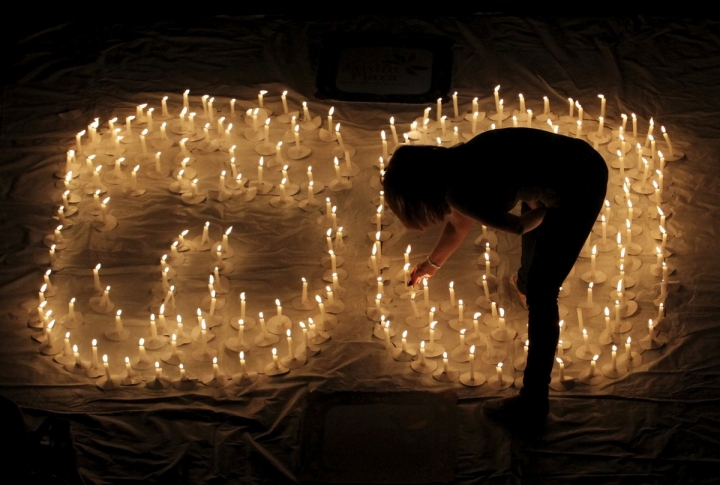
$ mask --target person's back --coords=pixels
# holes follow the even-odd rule
[[[458,205],[481,205],[486,208],[491,207],[504,211],[510,210],[518,200],[540,200],[548,206],[555,206],[562,198],[573,195],[582,188],[585,177],[592,179],[597,178],[604,167],[604,162],[591,146],[583,141],[541,130],[528,128],[509,128],[486,131],[468,142],[451,149],[453,163],[443,169],[449,171],[451,194]],[[597,164],[579,165],[578,160],[587,160],[595,157]]]

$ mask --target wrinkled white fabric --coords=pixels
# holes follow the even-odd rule
[[[697,476],[717,462],[718,291],[717,196],[720,129],[717,123],[718,30],[715,22],[645,18],[539,20],[482,16],[459,19],[407,20],[364,18],[353,23],[292,21],[275,18],[218,18],[211,27],[183,29],[166,24],[140,28],[114,25],[99,54],[78,65],[53,55],[54,30],[27,41],[24,77],[4,90],[0,173],[2,273],[0,391],[21,405],[33,420],[56,413],[71,420],[82,475],[97,484],[127,479],[166,482],[282,483],[295,481],[303,399],[312,390],[454,390],[459,396],[460,423],[456,483],[519,483],[521,479],[671,481],[680,475]],[[499,83],[506,110],[517,109],[519,92],[536,115],[542,113],[542,96],[549,96],[553,112],[565,115],[568,96],[580,101],[590,119],[599,116],[599,92],[607,98],[607,124],[618,127],[621,113],[637,113],[641,134],[654,116],[656,140],[663,124],[686,158],[668,163],[665,177],[673,255],[669,260],[676,268],[667,305],[667,346],[643,354],[644,363],[624,378],[551,396],[551,416],[546,436],[536,443],[518,448],[505,431],[480,416],[482,401],[516,392],[442,384],[389,357],[365,313],[375,289],[366,284],[376,189],[369,187],[381,149],[380,132],[393,114],[402,134],[425,106],[314,100],[314,74],[321,38],[335,29],[351,35],[374,32],[448,35],[454,42],[453,91],[459,91],[461,111],[469,111],[472,98],[479,97],[480,111],[494,111],[492,89]],[[167,94],[171,113],[179,112],[183,90],[191,89],[191,107],[201,113],[200,95],[214,95],[218,115],[228,116],[230,98],[236,98],[238,113],[256,105],[257,91],[267,89],[266,106],[281,113],[280,93],[287,89],[291,109],[298,110],[306,99],[313,116],[324,116],[332,105],[346,143],[358,148],[353,160],[362,168],[348,192],[317,194],[331,199],[347,235],[345,311],[319,354],[284,377],[261,377],[254,386],[153,391],[141,385],[103,393],[89,377],[71,375],[37,349],[31,330],[10,315],[29,302],[35,304],[48,256],[42,239],[52,232],[60,192],[52,175],[74,144],[74,136],[97,116],[104,128],[109,118],[133,115],[137,104],[147,103],[160,113],[160,99]],[[137,338],[147,337],[151,289],[160,279],[159,260],[182,229],[197,237],[208,220],[214,241],[231,225],[234,270],[223,316],[238,317],[240,291],[248,296],[248,315],[274,315],[276,297],[294,323],[295,344],[301,341],[298,323],[317,313],[291,309],[305,276],[312,292],[322,288],[325,229],[314,221],[321,213],[274,209],[260,194],[252,202],[207,202],[190,207],[168,191],[170,180],[152,181],[139,176],[148,193],[133,199],[110,187],[110,212],[119,219],[117,230],[98,233],[82,208],[65,234],[71,245],[57,255],[66,267],[50,276],[60,292],[48,302],[57,316],[65,315],[69,298],[76,296],[87,323],[71,333],[84,359],[90,359],[90,340],[97,337],[101,354],[108,353],[113,373],[124,373],[123,358],[137,355]],[[454,280],[456,295],[466,302],[466,320],[477,310],[480,249],[473,244],[478,227],[430,283],[432,300],[447,300],[447,284]],[[411,306],[392,292],[407,244],[412,244],[411,262],[419,262],[433,248],[440,227],[421,233],[408,232],[395,220],[382,254],[390,258],[392,328],[402,331]],[[187,332],[196,326],[194,312],[205,295],[214,257],[194,251],[173,281]],[[634,343],[647,335],[647,319],[655,317],[658,278],[649,274],[654,243],[648,234],[654,223],[642,215],[642,268],[633,274],[640,312],[632,319]],[[499,233],[499,294],[511,327],[524,333],[526,315],[506,281],[519,265],[520,238]],[[89,308],[93,266],[102,262],[101,278],[133,336],[117,344],[101,336],[113,323],[113,314],[99,316]],[[320,141],[317,132],[304,133],[311,157],[289,162],[291,183],[304,183],[307,165],[326,184],[334,177],[332,144]],[[589,268],[587,260],[580,260],[569,297],[560,300],[571,311],[566,320],[573,353],[580,344],[574,307],[585,298],[586,286],[578,276]],[[214,152],[196,162],[201,191],[215,190],[220,170],[227,169],[228,153]],[[245,123],[234,119],[238,171],[251,180],[257,177],[255,145],[240,136]],[[222,341],[238,333],[225,322],[211,343],[226,374],[239,371],[238,355],[223,350]],[[458,334],[446,325],[452,315],[439,313],[440,342],[449,352],[459,344]],[[260,372],[271,359],[270,348],[254,348],[248,354],[248,367]],[[521,341],[495,345],[508,351],[505,375],[519,377],[511,362],[523,353]],[[193,361],[185,345],[187,372],[202,379],[211,373],[211,366]],[[597,268],[615,276],[616,251],[599,256]],[[608,306],[611,287],[606,283],[595,288],[595,300]],[[271,122],[271,140],[277,142],[289,125]],[[577,358],[565,373],[575,377],[589,365]],[[605,326],[601,316],[585,323],[595,337]],[[598,368],[610,361],[610,349],[603,345]],[[478,363],[478,371],[493,377],[494,366]],[[277,184],[281,174],[266,169],[265,178]],[[288,353],[284,336],[277,345],[281,357]],[[163,364],[166,374],[176,379],[179,370]],[[418,345],[416,330],[409,328],[409,343]],[[148,351],[154,360],[168,349]],[[639,206],[646,212],[654,207],[645,200]],[[468,364],[451,364],[466,373]],[[479,190],[492,180],[477,180]],[[257,328],[245,333],[251,341]],[[606,161],[613,157],[601,146]]]

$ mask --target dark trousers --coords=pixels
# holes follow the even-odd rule
[[[558,206],[549,208],[540,226],[522,236],[522,257],[518,280],[518,289],[527,295],[528,313],[528,330],[529,348],[521,395],[533,399],[547,399],[549,383],[559,336],[559,319],[557,299],[560,287],[572,268],[603,205],[606,193],[608,170],[602,157],[593,151],[588,160],[588,170],[577,172],[568,192],[563,195]],[[530,209],[523,203],[523,211]]]

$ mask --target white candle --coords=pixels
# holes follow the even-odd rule
[[[565,380],[564,371],[564,363],[560,358],[556,358],[557,363],[558,361],[559,367],[559,381],[562,382]]]
[[[288,354],[289,358],[294,360],[295,358],[294,351],[291,334],[291,330],[289,328],[286,332],[288,348]]]
[[[102,288],[99,277],[99,271],[101,268],[101,264],[97,264],[95,268],[93,269],[94,285],[96,290],[101,291],[102,291]]]
[[[77,134],[76,137],[76,149],[77,153],[81,153],[82,151],[82,146],[81,139],[84,134],[85,136],[86,130],[83,130]]]
[[[108,359],[107,353],[102,357],[104,370],[105,372],[105,376],[108,381],[111,381],[112,379],[109,368]]]
[[[302,293],[301,300],[303,304],[306,304],[308,299],[308,285],[307,281],[303,276],[302,279]]]
[[[499,96],[500,85],[497,85],[494,89],[494,95],[496,110],[496,112],[500,113]]]
[[[470,380],[473,381],[475,380],[474,366],[475,354],[475,345],[472,345],[469,352],[469,356],[470,370],[469,369],[470,376]]]
[[[547,96],[543,96],[544,105],[544,109],[543,114],[547,116],[550,110],[549,102],[549,98]]]
[[[503,385],[503,374],[502,369],[503,365],[501,361],[497,364],[496,371],[498,383],[498,384]]]
[[[600,116],[601,119],[605,117],[606,103],[606,99],[603,94],[599,94],[598,97],[601,101],[601,105]]]
[[[283,91],[281,97],[284,113],[284,114],[288,114],[288,112],[287,95],[288,91]]]

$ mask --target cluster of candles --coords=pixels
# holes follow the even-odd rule
[[[478,98],[474,99],[470,115],[458,110],[457,93],[453,94],[453,119],[442,114],[442,99],[438,99],[435,120],[431,118],[432,107],[425,108],[423,115],[410,124],[410,131],[399,138],[394,117],[390,118],[390,131],[395,145],[389,147],[385,130],[380,131],[381,155],[376,166],[379,170],[376,187],[380,187],[386,163],[393,150],[402,144],[454,145],[459,142],[459,126],[469,122],[471,130],[462,134],[468,139],[480,133],[479,122],[489,118],[487,129],[524,126],[544,129],[586,140],[599,151],[604,144],[609,154],[618,156],[609,164],[620,171],[611,178],[624,191],[614,199],[620,207],[613,212],[610,200],[606,201],[594,231],[599,237],[589,236],[581,256],[590,259],[589,269],[580,278],[588,283],[587,299],[577,306],[577,334],[584,340],[576,352],[577,358],[588,361],[589,367],[580,373],[579,381],[591,385],[599,384],[604,377],[617,378],[627,374],[627,369],[641,364],[643,350],[660,348],[664,341],[659,332],[668,330],[665,314],[665,300],[668,293],[669,276],[675,269],[664,259],[672,254],[666,245],[669,235],[662,203],[668,199],[663,193],[665,161],[681,159],[682,153],[672,143],[665,127],[661,127],[667,149],[673,156],[666,158],[653,137],[654,119],[650,120],[647,134],[641,139],[638,130],[638,117],[632,113],[632,131],[628,130],[626,113],[621,115],[622,124],[611,131],[605,119],[606,98],[598,94],[600,104],[596,127],[579,102],[568,98],[568,115],[558,116],[551,112],[548,97],[543,97],[543,113],[534,118],[532,109],[526,109],[524,96],[519,94],[519,110],[511,112],[505,108],[497,86],[494,91],[496,111],[487,116],[479,111]],[[489,246],[497,244],[497,238],[483,226],[483,235],[477,240],[486,248],[478,262],[484,272],[477,281],[484,291],[475,303],[489,314],[476,313],[472,322],[465,320],[463,301],[455,298],[454,282],[449,285],[449,299],[442,302],[439,309],[449,317],[447,327],[459,333],[459,343],[450,353],[450,360],[469,363],[469,372],[461,375],[449,366],[448,354],[437,340],[442,337],[441,323],[435,303],[429,297],[428,279],[422,280],[422,294],[408,286],[411,270],[409,245],[405,253],[403,268],[395,274],[402,283],[396,286],[396,294],[408,298],[410,314],[404,321],[410,329],[416,328],[419,345],[408,345],[408,329],[401,331],[390,320],[401,321],[403,317],[393,315],[388,305],[392,299],[385,292],[385,278],[381,261],[381,226],[379,221],[371,249],[369,264],[372,272],[367,281],[374,293],[374,303],[368,307],[367,317],[375,323],[374,336],[383,340],[395,360],[412,362],[412,369],[420,373],[432,373],[435,379],[447,382],[458,379],[464,385],[480,385],[486,380],[475,368],[475,348],[486,347],[482,360],[496,366],[496,375],[488,381],[491,387],[501,389],[512,384],[514,379],[503,376],[502,359],[497,359],[495,344],[512,341],[519,333],[505,325],[504,310],[498,307],[498,295],[490,291],[498,282],[491,269],[499,256]],[[643,213],[639,206],[641,196],[649,202],[650,236],[658,242],[652,253],[658,259],[650,268],[651,274],[659,278],[659,295],[654,302],[658,313],[648,320],[648,334],[638,341],[638,351],[632,350],[631,317],[639,312],[634,293],[628,290],[637,281],[630,273],[639,270],[641,262],[636,256],[644,249],[632,239],[642,233],[643,227],[635,220]],[[593,286],[603,284],[609,277],[597,267],[598,254],[615,252],[618,274],[612,277],[608,304],[604,309],[605,327],[594,336],[601,345],[611,346],[611,362],[599,370],[595,368],[602,349],[592,344],[584,321],[602,313],[601,305],[593,300]],[[562,351],[570,348],[571,343],[564,334],[565,340],[558,345],[558,376],[551,387],[556,390],[567,390],[575,379],[565,378],[565,369],[573,360]],[[528,347],[527,340],[521,354],[513,363],[516,371],[524,370]],[[478,329],[479,318],[489,327],[486,335]],[[567,281],[561,295],[568,296],[571,282]],[[608,224],[613,217],[621,221],[616,228]],[[626,347],[620,356],[616,347],[622,343]],[[442,366],[429,359],[442,356]],[[512,124],[502,124],[512,114]],[[627,155],[634,143],[634,157]],[[518,387],[522,385],[522,377],[514,381]],[[561,312],[569,313],[561,303]],[[440,129],[439,136],[430,136]]]
[[[599,382],[595,364],[602,351],[590,341],[583,320],[601,313],[600,305],[593,301],[593,285],[601,285],[608,277],[596,267],[598,254],[617,250],[619,274],[610,279],[613,286],[602,332],[592,332],[601,345],[613,345],[611,364],[602,368],[603,376],[619,377],[643,360],[626,339],[624,355],[616,357],[616,345],[632,327],[628,319],[638,310],[630,290],[635,281],[629,273],[639,270],[641,247],[631,239],[640,233],[638,196],[646,196],[655,206],[645,214],[658,219],[657,229],[648,231],[658,242],[650,273],[661,278],[657,317],[649,321],[648,336],[639,341],[640,351],[659,347],[670,274],[674,268],[664,260],[671,254],[666,245],[669,236],[662,207],[665,161],[679,159],[683,153],[673,146],[665,128],[661,128],[669,156],[660,151],[653,134],[653,119],[643,142],[638,134],[637,115],[631,114],[632,128],[626,131],[626,114],[617,130],[610,130],[605,118],[605,98],[601,95],[597,131],[579,101],[568,99],[568,115],[558,116],[551,112],[548,98],[544,97],[542,113],[535,116],[519,94],[519,109],[511,112],[500,97],[499,86],[494,90],[495,112],[479,112],[478,97],[473,100],[471,113],[460,112],[457,93],[452,94],[453,117],[444,116],[442,98],[438,101],[434,120],[429,106],[400,138],[393,116],[388,131],[381,131],[381,153],[371,185],[379,190],[367,235],[371,242],[368,306],[367,314],[374,326],[373,335],[384,342],[395,360],[411,362],[413,371],[432,374],[438,380],[476,386],[486,381],[477,367],[476,356],[496,369],[488,384],[500,390],[522,380],[510,377],[502,365],[508,353],[501,345],[514,342],[519,333],[506,324],[505,310],[499,307],[498,295],[490,290],[498,284],[492,268],[498,264],[497,237],[483,226],[482,273],[477,282],[483,292],[476,302],[483,311],[467,319],[465,302],[455,297],[454,283],[447,289],[449,298],[438,304],[430,298],[429,280],[423,280],[421,290],[409,287],[411,247],[407,248],[394,292],[408,302],[406,324],[417,331],[417,345],[408,342],[408,330],[397,332],[385,273],[391,262],[381,246],[393,236],[389,227],[394,220],[385,203],[381,182],[386,162],[399,144],[455,144],[488,129],[523,126],[541,128],[585,139],[617,156],[610,165],[620,171],[613,179],[624,191],[614,200],[622,207],[614,212],[608,200],[597,229],[599,238],[587,242],[582,255],[590,259],[590,269],[581,276],[589,283],[587,300],[578,305],[578,334],[584,339],[575,356],[589,361],[588,375],[579,379],[592,385]],[[271,347],[272,361],[263,369],[267,375],[279,375],[305,364],[335,325],[347,290],[339,284],[348,274],[342,267],[346,248],[336,206],[315,196],[326,187],[307,166],[307,181],[300,186],[291,183],[288,174],[291,164],[310,155],[310,147],[303,144],[303,133],[319,129],[319,139],[332,145],[332,166],[335,176],[326,186],[332,191],[348,190],[360,169],[352,159],[356,149],[343,141],[340,124],[333,121],[334,108],[329,109],[326,125],[302,102],[302,111],[289,111],[286,92],[281,95],[283,111],[272,119],[261,90],[256,107],[236,111],[236,99],[230,100],[228,113],[220,117],[213,97],[203,96],[201,115],[191,110],[188,92],[183,93],[183,107],[177,118],[169,113],[165,96],[159,116],[146,105],[138,105],[135,115],[125,117],[124,129],[113,117],[103,131],[97,118],[75,137],[75,145],[57,173],[63,201],[55,216],[60,225],[44,241],[50,248],[51,267],[60,269],[55,254],[69,245],[62,231],[70,226],[83,192],[94,200],[79,207],[95,217],[94,228],[100,231],[114,230],[118,221],[108,212],[108,185],[121,185],[125,196],[142,196],[147,189],[137,180],[142,165],[147,179],[171,179],[170,191],[179,193],[186,204],[202,203],[209,196],[198,188],[197,170],[193,166],[203,152],[227,151],[227,170],[221,171],[216,198],[221,202],[240,195],[247,201],[257,194],[272,194],[271,205],[284,208],[295,205],[294,194],[306,196],[298,205],[305,211],[323,210],[316,222],[327,229],[323,280],[329,284],[311,298],[306,278],[302,278],[302,295],[292,300],[293,309],[319,312],[298,325],[302,332],[300,347],[293,348],[293,325],[276,300],[277,314],[266,321],[259,313],[259,332],[251,342],[244,335],[258,322],[245,314],[246,302],[244,292],[240,299],[240,315],[230,321],[238,333],[223,344],[238,355],[241,371],[231,379],[238,385],[254,382],[258,375],[247,370],[246,358],[251,346]],[[220,244],[210,240],[206,223],[202,235],[190,242],[184,230],[161,261],[161,281],[152,291],[157,300],[152,304],[148,330],[135,358],[126,357],[126,376],[118,377],[109,371],[107,355],[100,365],[94,340],[91,361],[84,362],[67,333],[63,342],[53,334],[55,318],[45,298],[56,294],[47,271],[37,307],[30,312],[29,326],[43,331],[36,336],[42,352],[53,356],[71,372],[99,378],[98,385],[105,389],[142,382],[143,376],[136,371],[156,368],[148,387],[187,389],[196,383],[183,368],[184,353],[177,347],[193,343],[192,359],[201,362],[213,362],[213,372],[202,382],[217,387],[229,381],[219,368],[217,351],[207,344],[215,337],[210,329],[225,322],[219,312],[225,304],[229,285],[224,275],[232,272],[232,248],[228,243],[229,228]],[[183,263],[185,250],[208,251],[214,256],[208,292],[197,311],[197,326],[186,334],[175,303],[174,268]],[[110,296],[111,287],[100,285],[98,264],[94,271],[94,291],[89,305],[95,313],[115,314],[115,326],[104,334],[111,341],[125,340],[131,336]],[[244,120],[243,138],[253,143],[259,158],[256,180],[247,181],[237,169],[235,151],[241,140],[232,129]],[[573,359],[563,351],[571,348],[567,335],[557,348],[560,378],[553,381],[558,389],[568,388],[564,372]],[[75,297],[59,322],[69,330],[83,325],[83,314],[75,309]],[[447,327],[458,332],[458,343],[449,353],[441,343],[444,322],[437,310],[449,316]],[[168,131],[178,136],[177,168],[171,174],[162,155],[176,143]],[[523,371],[528,345],[525,335],[521,335],[522,351],[516,347],[513,369]],[[291,125],[281,140],[272,140],[270,128],[272,120]],[[180,368],[180,379],[172,381],[162,375],[160,362]],[[264,170],[282,171],[282,182],[275,186],[264,178]],[[153,364],[144,351],[165,348],[171,349]],[[275,345],[283,335],[287,340],[287,354],[281,358]],[[462,376],[451,367],[450,360],[470,367]],[[111,171],[95,165],[96,159],[107,156]],[[132,158],[136,163],[129,176],[121,169]],[[607,222],[621,216],[625,223],[614,227]],[[176,328],[170,331],[170,316],[175,316]],[[148,142],[158,151],[150,154]],[[442,366],[432,359],[442,357]]]

